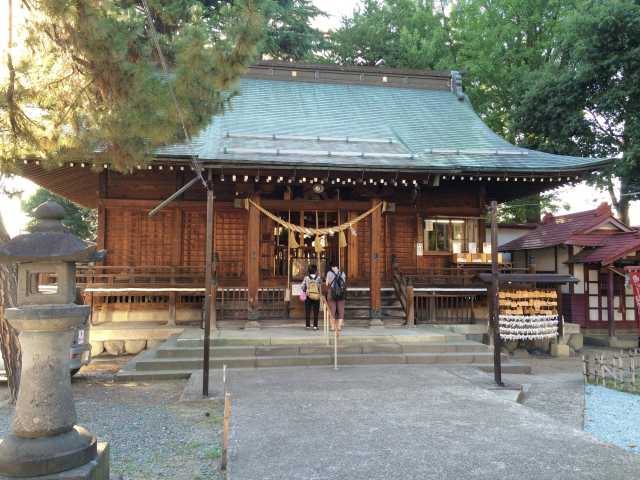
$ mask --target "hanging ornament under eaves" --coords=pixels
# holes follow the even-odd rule
[[[300,244],[296,241],[295,232],[289,230],[288,235],[288,245],[289,249],[296,249],[300,248]]]
[[[321,237],[318,235],[316,235],[313,242],[314,249],[315,251],[318,255],[322,253],[325,249],[323,245],[323,241]]]
[[[339,233],[339,248],[343,248],[347,247],[347,240],[344,231],[341,230]]]

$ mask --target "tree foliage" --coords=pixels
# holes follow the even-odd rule
[[[465,73],[463,78],[465,89],[475,108],[492,129],[512,142],[519,143],[523,140],[520,135],[521,129],[514,116],[514,107],[523,93],[523,83],[530,74],[542,68],[552,60],[552,54],[557,37],[562,29],[561,19],[574,9],[578,0],[496,0],[489,2],[485,0],[459,0],[451,10],[451,19],[456,53],[457,67]]]
[[[0,148],[0,168],[10,169],[13,160],[37,156],[46,165],[86,157],[97,152],[101,162],[110,162],[114,167],[124,170],[147,159],[155,146],[184,140],[183,121],[187,131],[193,134],[210,121],[212,115],[223,112],[231,90],[248,63],[256,56],[257,46],[262,37],[263,23],[257,0],[237,0],[233,4],[217,5],[196,0],[147,0],[170,71],[168,75],[162,74],[161,61],[153,47],[152,36],[141,1],[131,0],[88,1],[30,0],[22,5],[28,10],[24,24],[26,39],[22,57],[18,58],[15,50],[10,50],[7,60],[9,75],[0,86],[0,132],[3,136]],[[171,91],[175,93],[179,109],[174,104]]]
[[[22,202],[22,208],[26,213],[30,213],[38,206],[42,203],[48,200],[53,200],[62,206],[66,212],[63,220],[63,224],[70,229],[72,233],[85,240],[95,241],[97,228],[97,213],[95,209],[84,208],[69,200],[54,194],[44,188],[40,188],[31,196]],[[30,231],[36,222],[33,218],[29,223],[27,227]]]
[[[379,60],[383,58],[387,67],[429,69],[451,68],[453,63],[446,30],[444,26],[446,16],[433,10],[432,0],[365,0],[361,8],[355,11],[352,17],[343,19],[342,26],[331,34],[329,58],[333,61],[342,64],[352,64],[373,65]]]
[[[600,185],[608,189],[620,217],[627,222],[629,201],[640,197],[632,194],[640,190],[640,0],[588,0],[564,19],[552,55],[552,60],[543,69],[530,75],[522,99],[519,103],[516,118],[526,136],[527,142],[542,149],[602,157],[619,158],[610,171],[593,179]],[[614,178],[619,180],[621,195],[617,197],[614,190]]]
[[[547,213],[556,213],[562,207],[568,208],[566,205],[560,205],[556,197],[553,193],[542,193],[507,202],[499,206],[498,211],[498,221],[506,223],[539,223],[543,215]]]
[[[561,26],[560,20],[574,9],[578,0],[544,0],[532,2],[528,0],[459,0],[455,2],[416,0],[394,0],[388,1],[366,0],[362,8],[354,13],[353,17],[344,19],[341,27],[331,35],[332,59],[339,63],[359,63],[370,65],[383,58],[387,67],[439,69],[457,69],[462,71],[465,90],[476,110],[492,129],[513,143],[524,143],[527,139],[514,109],[523,94],[523,82],[531,75],[553,60],[552,54]],[[522,211],[515,203],[509,217],[520,218],[533,215]],[[537,197],[526,199],[529,203],[537,201]],[[543,202],[541,209],[549,206]]]
[[[312,26],[312,22],[315,18],[325,15],[320,9],[315,6],[311,0],[272,0],[264,5],[264,14],[267,20],[265,38],[261,47],[261,51],[263,58],[287,61],[299,61],[312,60],[317,53],[322,51],[327,47],[323,32]]]

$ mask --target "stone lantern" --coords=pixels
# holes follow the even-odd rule
[[[105,252],[97,252],[95,245],[84,242],[62,225],[64,209],[54,201],[48,201],[35,208],[34,215],[37,221],[31,233],[18,236],[0,246],[0,262],[16,262],[18,269],[18,307],[5,310],[5,317],[19,334],[22,356],[20,386],[10,433],[0,444],[0,477],[27,477],[108,479],[108,450],[104,444],[98,445],[95,437],[83,427],[76,425],[76,412],[72,394],[69,364],[69,353],[77,327],[86,321],[90,313],[90,307],[75,304],[76,295],[75,272],[76,262],[101,261]],[[61,472],[73,473],[71,478]]]

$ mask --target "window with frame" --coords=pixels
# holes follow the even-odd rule
[[[439,219],[426,219],[424,222],[424,238],[427,251],[436,252],[465,253],[476,253],[478,248],[478,221],[473,219],[437,218]]]

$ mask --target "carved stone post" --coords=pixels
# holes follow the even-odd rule
[[[18,331],[22,352],[22,367],[19,391],[10,434],[0,444],[0,476],[29,477],[56,474],[73,470],[74,478],[108,479],[108,450],[103,443],[99,450],[96,438],[83,427],[76,425],[76,412],[72,394],[69,364],[69,352],[77,327],[88,318],[90,306],[76,305],[75,264],[79,261],[93,261],[102,259],[104,252],[96,252],[96,247],[81,240],[69,232],[61,223],[64,213],[63,207],[49,200],[35,209],[35,216],[38,221],[32,233],[16,237],[0,247],[0,261],[18,263],[18,307],[5,310],[5,315],[10,324]]]

